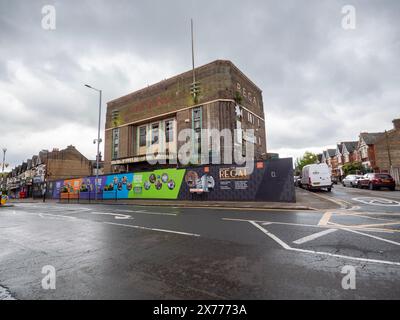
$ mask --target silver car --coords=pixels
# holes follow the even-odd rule
[[[347,175],[342,181],[343,186],[346,187],[356,187],[357,185],[357,181],[364,176],[360,175]]]

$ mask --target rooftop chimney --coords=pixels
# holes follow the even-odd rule
[[[391,122],[393,122],[394,128],[396,130],[400,130],[400,118],[396,119],[395,119]]]

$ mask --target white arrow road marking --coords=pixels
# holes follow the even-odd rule
[[[376,263],[392,265],[400,266],[400,262],[397,262],[381,260],[362,258],[342,255],[329,253],[327,252],[322,252],[310,250],[295,248],[291,247],[273,234],[269,232],[261,226],[254,221],[247,221],[250,223],[254,226],[256,227],[280,245],[286,250],[299,252],[311,254],[323,255],[332,257],[352,260],[372,263]]]
[[[130,215],[118,214],[114,213],[100,212],[87,212],[88,214],[101,215],[108,215],[116,217],[114,218],[117,219],[133,219]]]
[[[307,242],[318,238],[331,233],[337,231],[337,229],[328,229],[310,235],[299,239],[295,241],[293,241],[293,243],[298,244],[302,244]]]
[[[177,231],[162,229],[145,227],[141,226],[131,225],[122,224],[109,222],[105,222],[103,223],[107,224],[126,227],[139,229],[146,230],[156,231],[160,232],[171,233],[175,234],[191,236],[200,237],[200,235],[198,234],[189,233]]]

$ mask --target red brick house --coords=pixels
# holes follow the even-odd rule
[[[384,133],[380,132],[376,133],[372,133],[362,132],[359,136],[359,140],[357,146],[356,157],[356,161],[361,162],[364,167],[367,171],[380,171],[376,163],[375,150],[375,145],[377,141],[383,137]]]

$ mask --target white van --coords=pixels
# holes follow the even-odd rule
[[[309,190],[314,189],[325,189],[330,193],[332,186],[331,173],[329,168],[327,164],[322,163],[320,164],[313,164],[304,166],[302,170],[302,174],[301,183],[302,187]]]

